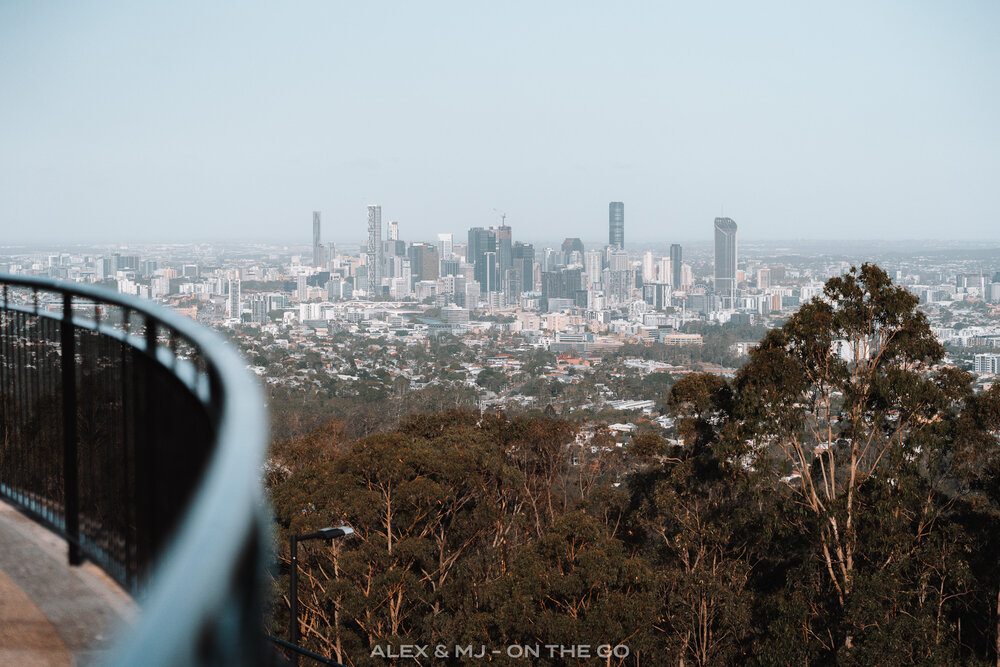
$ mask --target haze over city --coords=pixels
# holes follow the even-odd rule
[[[558,3],[376,5],[320,2],[273,5],[175,3],[156,8],[105,3],[53,6],[10,1],[0,6],[0,223],[6,243],[260,240],[307,244],[310,211],[323,210],[325,240],[356,244],[364,240],[366,204],[376,203],[414,239],[497,224],[502,211],[518,237],[531,241],[575,236],[599,244],[607,234],[607,201],[625,201],[629,242],[710,241],[712,218],[723,215],[737,219],[744,239],[998,239],[995,203],[1000,137],[994,115],[1000,96],[996,3],[858,3],[809,8],[787,3],[620,7]]]

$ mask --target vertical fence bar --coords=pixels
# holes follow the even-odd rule
[[[75,366],[76,358],[75,331],[72,320],[72,294],[63,293],[63,315],[61,325],[62,366],[63,460],[65,527],[69,546],[69,564],[78,566],[82,561],[80,549],[79,487],[78,470],[77,429],[76,372]]]

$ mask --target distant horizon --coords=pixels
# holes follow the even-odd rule
[[[14,243],[0,243],[0,251],[22,248],[87,248],[91,247],[172,246],[207,245],[220,246],[265,245],[307,249],[311,247],[311,240],[266,238],[205,238],[198,239],[146,240],[100,240],[63,242],[50,240],[27,241]],[[936,244],[943,249],[974,247],[980,249],[996,248],[1000,252],[1000,238],[979,240],[971,239],[916,238],[896,239],[874,237],[853,239],[831,238],[744,238],[741,231],[739,242],[741,247],[763,245],[768,246],[834,244],[838,246],[866,244],[889,244],[908,247],[919,245]],[[599,248],[607,245],[606,241],[582,237],[534,238],[519,237],[515,231],[512,238],[516,241],[523,241],[546,247],[557,247],[566,238],[578,238],[589,248]],[[657,240],[626,242],[625,250],[658,245],[668,246],[672,243],[687,245],[712,247],[714,241],[711,237],[695,239]],[[362,239],[331,240],[336,246],[363,247],[366,241]],[[436,238],[425,237],[401,238],[405,242],[437,242]],[[464,243],[463,239],[455,234],[455,243]],[[323,239],[324,244],[330,243],[331,239]]]

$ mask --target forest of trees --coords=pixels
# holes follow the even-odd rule
[[[943,352],[911,294],[893,284],[878,267],[867,265],[828,282],[823,297],[806,304],[778,330],[770,330],[732,381],[708,374],[690,375],[673,384],[667,400],[681,447],[652,432],[635,436],[623,453],[599,429],[584,438],[575,424],[551,418],[462,411],[410,415],[389,431],[357,438],[338,420],[274,445],[267,476],[280,539],[347,522],[357,534],[334,543],[310,542],[300,545],[300,627],[303,646],[349,665],[387,664],[371,653],[374,646],[413,644],[478,646],[604,644],[629,646],[629,657],[601,659],[600,664],[654,665],[791,664],[1000,664],[1000,385],[976,395],[969,373],[942,364]],[[275,583],[272,630],[283,637],[288,623],[288,546],[279,546],[283,563]],[[591,663],[556,657],[547,664]]]

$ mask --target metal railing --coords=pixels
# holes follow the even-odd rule
[[[142,614],[113,650],[112,665],[249,665],[274,663],[262,631],[261,612],[266,570],[272,564],[270,518],[263,497],[260,468],[266,449],[266,408],[263,396],[238,354],[217,334],[187,318],[143,300],[86,285],[36,278],[0,276],[0,495],[67,540],[71,565],[89,558],[142,601]]]

